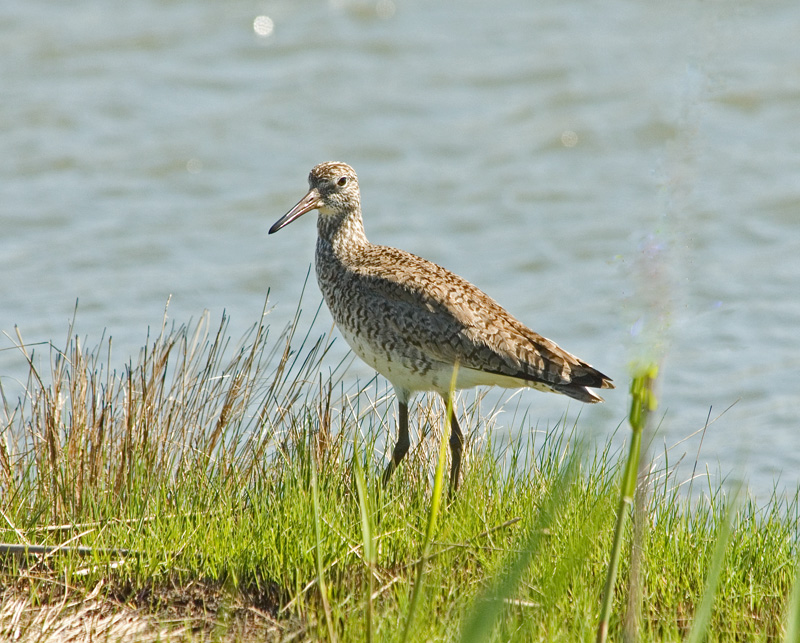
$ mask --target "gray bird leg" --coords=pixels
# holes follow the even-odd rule
[[[458,423],[454,403],[449,396],[443,396],[445,403],[445,407],[450,406],[450,418],[451,433],[449,441],[451,452],[450,492],[450,497],[456,491],[459,483],[462,453],[464,440],[463,435]]]
[[[383,485],[388,484],[392,474],[407,452],[410,444],[408,426],[408,402],[398,400],[398,439],[394,448],[391,460],[387,466],[383,478]]]

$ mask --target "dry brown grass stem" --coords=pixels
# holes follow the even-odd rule
[[[64,349],[50,345],[49,372],[43,371],[38,358],[17,333],[16,347],[27,363],[28,380],[16,405],[10,405],[3,394],[5,421],[0,427],[0,493],[6,498],[47,498],[48,506],[30,507],[31,524],[16,526],[22,529],[103,517],[93,513],[94,506],[124,506],[133,493],[144,502],[155,490],[149,486],[153,471],[168,472],[174,479],[196,471],[235,471],[238,483],[259,472],[300,395],[308,395],[307,381],[315,379],[328,346],[322,338],[310,343],[308,333],[299,349],[293,344],[300,314],[269,347],[266,301],[260,322],[249,330],[237,346],[231,346],[226,315],[214,329],[206,313],[196,323],[167,329],[166,318],[154,340],[149,336],[135,363],[131,360],[121,371],[110,368],[111,341],[89,351],[71,329]]]

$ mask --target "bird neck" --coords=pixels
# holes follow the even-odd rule
[[[343,255],[355,251],[369,244],[363,225],[360,208],[347,211],[328,214],[319,214],[317,223],[319,240],[330,244],[331,248],[336,255]]]

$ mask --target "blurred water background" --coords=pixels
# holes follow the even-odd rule
[[[685,479],[692,471],[705,421],[736,403],[706,430],[697,468],[747,482],[754,494],[794,493],[800,480],[800,122],[800,49],[797,45],[800,3],[784,0],[767,3],[680,0],[671,3],[609,2],[286,0],[58,2],[40,0],[0,4],[0,333],[0,383],[12,397],[25,364],[13,344],[16,325],[25,341],[63,343],[78,298],[77,334],[92,343],[113,336],[112,368],[122,368],[144,343],[148,327],[158,329],[169,296],[169,319],[184,324],[208,309],[214,319],[227,310],[235,339],[259,318],[266,290],[271,289],[270,323],[280,329],[291,319],[313,254],[315,227],[312,214],[270,238],[267,228],[305,193],[308,169],[324,160],[345,160],[359,172],[367,232],[372,241],[411,250],[470,279],[527,324],[608,373],[619,383],[604,405],[582,408],[562,397],[526,392],[509,403],[527,408],[526,428],[552,426],[565,414],[600,442],[626,418],[629,363],[649,350],[663,357],[657,452],[686,438],[669,452],[673,462],[686,453]],[[303,304],[310,312],[321,298],[313,282]],[[368,380],[370,370],[356,362],[347,377]],[[517,424],[499,419],[497,431],[527,432]],[[324,310],[318,333],[328,332],[331,321]]]

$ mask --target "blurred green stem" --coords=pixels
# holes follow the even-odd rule
[[[597,636],[597,643],[605,643],[607,638],[615,585],[625,525],[633,502],[640,458],[642,433],[648,419],[649,413],[657,408],[657,400],[653,391],[653,386],[658,374],[658,368],[654,363],[635,368],[631,389],[631,408],[629,420],[632,430],[632,435],[629,454],[622,480],[620,500],[618,507],[612,551],[603,594]]]

